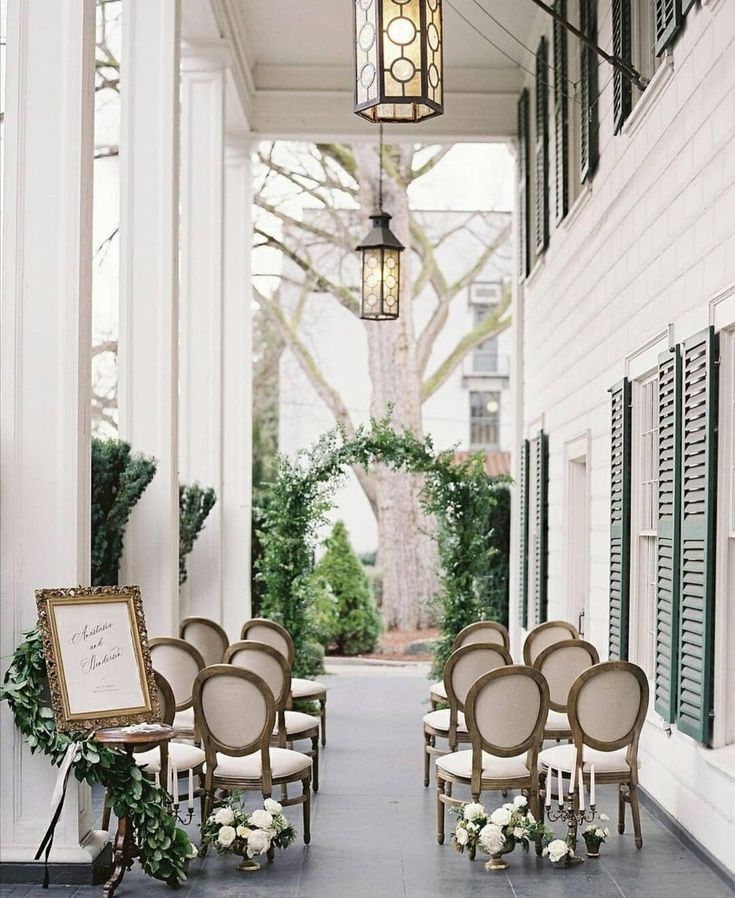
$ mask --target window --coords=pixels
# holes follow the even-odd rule
[[[555,21],[553,26],[554,112],[555,219],[557,223],[563,220],[569,210],[569,137],[568,92],[570,88],[568,77],[568,32],[564,26]],[[566,19],[567,13],[567,0],[555,0],[554,10]]]
[[[472,362],[473,373],[496,373],[498,369],[498,337],[494,336],[483,342],[473,351]],[[493,313],[495,308],[493,304],[473,304],[473,328],[477,327],[485,321]]]
[[[599,119],[598,108],[598,62],[596,53],[588,43],[580,41],[580,179],[583,183],[591,180],[596,170],[598,162]],[[580,30],[594,43],[598,43],[597,20],[597,0],[580,0]]]
[[[496,392],[484,391],[473,391],[469,393],[470,403],[470,449],[488,448],[492,449],[498,447],[499,439],[499,428],[500,394]]]
[[[637,383],[634,393],[634,412],[633,491],[634,512],[633,527],[634,563],[633,632],[632,647],[635,653],[634,660],[652,677],[654,672],[656,585],[656,537],[658,522],[658,403],[659,382],[657,374]]]

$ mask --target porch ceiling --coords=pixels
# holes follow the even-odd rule
[[[238,89],[252,131],[267,137],[371,138],[374,129],[352,113],[352,6],[350,0],[211,0],[221,34],[231,45]],[[446,114],[416,126],[394,126],[412,140],[419,136],[439,141],[505,139],[516,134],[516,101],[523,71],[475,31],[463,16],[511,57],[532,69],[533,56],[486,16],[473,0],[444,0]],[[528,0],[479,0],[510,32],[523,38],[537,12]]]

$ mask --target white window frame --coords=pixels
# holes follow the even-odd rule
[[[566,572],[567,591],[567,620],[573,623],[583,632],[584,638],[589,640],[591,629],[590,606],[591,552],[591,435],[589,430],[577,437],[564,443],[564,507],[566,520],[564,546],[564,568]],[[572,482],[578,472],[573,466],[585,465],[585,504],[582,523],[575,519],[578,509],[572,486]],[[579,628],[578,609],[571,587],[571,583],[580,583],[584,596],[582,611],[584,617],[583,630]],[[572,550],[571,541],[578,538],[578,529],[582,529],[583,541],[584,569],[581,574],[577,563],[578,555]]]
[[[657,442],[658,372],[657,368],[632,381],[631,517],[631,596],[629,606],[629,621],[630,627],[629,658],[642,667],[651,681],[655,670],[655,594],[658,466],[657,461]],[[655,382],[656,388],[652,390],[653,408],[647,409],[653,417],[644,423],[646,408],[643,402],[646,392]],[[655,465],[655,476],[644,481],[642,477],[646,460],[649,472],[651,465]],[[650,456],[645,460],[644,432],[651,434]]]

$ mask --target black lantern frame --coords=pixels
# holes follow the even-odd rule
[[[443,93],[444,89],[442,0],[353,0],[354,20],[353,42],[354,60],[354,112],[369,121],[382,123],[415,122],[443,114]]]
[[[367,320],[390,320],[399,318],[400,300],[400,254],[405,248],[391,231],[389,225],[391,215],[380,209],[370,216],[372,228],[357,248],[362,254],[362,268],[360,318]]]

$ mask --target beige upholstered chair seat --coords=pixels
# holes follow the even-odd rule
[[[626,759],[626,748],[608,752],[596,750],[586,746],[583,750],[584,764],[584,771],[589,772],[592,764],[594,764],[596,774],[629,773],[630,769]],[[545,768],[552,767],[556,770],[560,769],[565,772],[570,772],[575,761],[576,747],[570,744],[556,746],[543,750],[539,754],[539,764]]]
[[[195,768],[204,763],[205,759],[205,751],[189,743],[169,742],[169,763],[173,763],[179,772]],[[134,754],[135,763],[150,773],[159,773],[161,769],[160,748],[157,747],[148,751]]]
[[[217,779],[235,779],[259,781],[262,775],[262,759],[260,751],[240,757],[217,753],[217,764],[214,774]],[[275,747],[271,747],[269,751],[273,778],[278,779],[285,777],[296,777],[302,773],[305,777],[311,769],[312,763],[311,758],[301,753],[292,750]],[[206,763],[204,768],[206,773]]]
[[[428,726],[437,731],[449,732],[450,724],[450,708],[429,712],[423,718],[423,723]],[[467,729],[464,715],[462,711],[458,712],[457,725],[458,732],[466,733]]]
[[[570,731],[570,725],[568,717],[566,713],[550,709],[548,713],[545,730],[561,730]]]
[[[447,697],[446,689],[443,682],[439,681],[431,685],[430,690],[431,695],[438,697],[446,701]]]
[[[324,696],[327,690],[325,685],[317,681],[301,678],[292,678],[291,683],[291,693],[293,699],[301,699]]]
[[[319,718],[304,713],[288,710],[284,712],[285,716],[286,732],[287,736],[294,736],[300,733],[304,733],[319,727]],[[274,729],[274,734],[278,733],[278,723]]]
[[[482,755],[483,762],[482,779],[498,779],[529,778],[529,772],[526,765],[527,753],[513,757],[505,758],[494,756],[484,751]],[[436,759],[436,767],[450,776],[471,779],[472,773],[472,750],[464,750],[445,755]]]
[[[193,731],[195,722],[194,709],[195,708],[191,707],[184,710],[176,712],[172,724],[175,730],[188,731]]]

